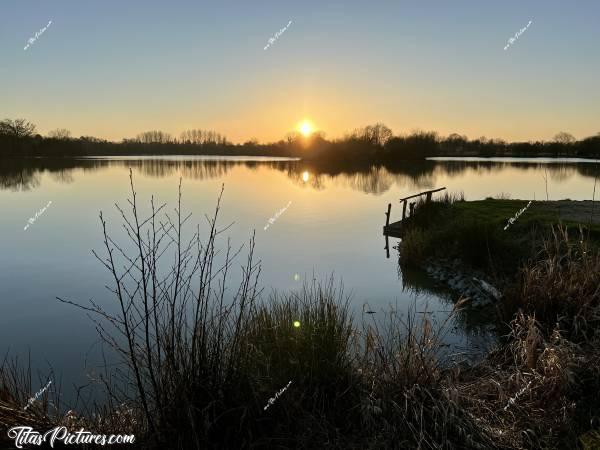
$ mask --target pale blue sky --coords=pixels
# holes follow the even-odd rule
[[[418,128],[436,130],[443,134],[458,132],[473,138],[483,135],[514,140],[548,139],[563,129],[579,138],[600,132],[600,2],[592,0],[574,2],[556,1],[347,1],[159,1],[3,0],[0,28],[0,118],[24,117],[36,123],[41,134],[58,127],[70,128],[74,136],[89,135],[118,140],[148,129],[161,129],[176,135],[186,128],[211,128],[224,133],[236,143],[253,137],[268,141],[280,139],[306,117],[332,137],[379,120],[400,134]],[[52,24],[27,51],[22,48],[50,19]],[[532,24],[508,50],[503,50],[508,40],[531,20]],[[268,39],[292,20],[291,26],[265,51]]]

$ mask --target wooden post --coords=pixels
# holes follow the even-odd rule
[[[405,200],[404,199],[403,203],[402,220],[404,220],[406,215],[406,207],[407,201]]]
[[[390,204],[389,202],[388,207],[386,214],[386,227],[389,226],[390,215],[391,207],[391,202]]]
[[[385,241],[386,245],[385,246],[386,253],[386,257],[388,260],[390,256],[389,251],[389,242],[388,235],[385,235]]]
[[[428,192],[426,198],[426,202],[429,203],[432,199],[432,192]]]
[[[409,206],[410,206],[410,216],[412,217],[414,209],[415,203],[416,202],[411,202]]]

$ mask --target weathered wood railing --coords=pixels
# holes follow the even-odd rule
[[[431,201],[433,193],[441,191],[446,189],[446,187],[442,187],[437,189],[426,191],[406,197],[400,199],[400,201],[403,205],[402,219],[406,219],[406,210],[407,200],[425,195],[426,195],[426,202]],[[411,202],[409,205],[410,211],[410,215],[412,216],[416,202]],[[390,204],[388,207],[388,213],[391,206]]]
[[[388,204],[387,212],[385,212],[386,218],[386,223],[383,230],[386,238],[386,244],[385,248],[388,259],[389,257],[389,245],[387,237],[390,236],[397,237],[401,237],[401,222],[407,217],[406,213],[407,203],[409,208],[409,217],[413,215],[414,209],[417,201],[408,203],[406,202],[411,199],[423,196],[426,196],[426,202],[430,202],[432,199],[432,194],[446,189],[445,187],[426,191],[406,197],[399,199],[403,206],[402,215],[402,220],[390,224],[391,203]]]

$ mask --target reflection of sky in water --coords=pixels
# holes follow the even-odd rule
[[[56,296],[85,303],[90,298],[102,304],[115,306],[113,299],[104,286],[111,283],[108,275],[91,254],[91,249],[102,250],[101,230],[97,214],[102,209],[111,231],[118,235],[121,221],[114,207],[115,201],[125,207],[129,191],[128,167],[133,168],[139,203],[146,209],[152,194],[157,202],[169,202],[168,212],[175,206],[179,176],[183,177],[183,209],[193,213],[192,223],[204,224],[204,213],[212,213],[222,182],[225,186],[220,224],[234,224],[228,231],[234,248],[245,243],[256,229],[256,257],[262,261],[261,283],[265,290],[297,290],[305,280],[324,279],[331,274],[343,280],[346,292],[351,294],[356,320],[360,320],[364,302],[377,314],[393,305],[404,311],[413,301],[417,310],[446,311],[451,309],[444,292],[406,289],[399,277],[395,250],[386,260],[382,233],[387,203],[392,203],[391,221],[396,220],[401,212],[396,199],[428,188],[446,186],[449,191],[463,191],[468,200],[508,193],[513,198],[545,197],[544,169],[548,170],[548,187],[551,198],[589,199],[593,190],[595,165],[517,165],[477,162],[429,162],[407,163],[395,171],[374,168],[360,173],[322,172],[303,162],[280,161],[264,164],[253,162],[231,164],[221,161],[69,161],[36,160],[28,166],[3,161],[0,166],[0,189],[2,252],[0,256],[0,285],[2,289],[0,323],[0,351],[23,355],[30,348],[34,367],[45,367],[50,364],[64,376],[65,387],[80,380],[89,348],[91,361],[98,357],[98,338],[93,325],[82,311],[58,302]],[[464,346],[483,343],[476,320],[460,316],[457,329],[451,331],[447,342]],[[23,223],[50,200],[53,205],[24,234]],[[261,229],[273,213],[291,201],[291,205],[264,234]],[[441,321],[446,313],[437,313],[436,320]],[[390,248],[398,244],[396,239],[390,239]]]

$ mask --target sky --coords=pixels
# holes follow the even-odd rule
[[[298,1],[270,0],[168,1],[143,0],[3,0],[0,15],[0,118],[25,118],[36,124],[41,135],[57,128],[68,128],[74,137],[93,136],[118,141],[155,128],[179,136],[183,130],[196,128],[217,130],[235,143],[255,139],[268,142],[277,141],[306,118],[331,139],[360,127],[382,121],[398,135],[419,129],[436,131],[442,135],[453,133],[510,140],[549,140],[561,130],[580,138],[600,133],[600,5],[597,0],[560,1],[554,0],[440,0]],[[51,24],[26,51],[23,47],[51,20]],[[531,26],[505,51],[504,46],[531,21]],[[288,28],[265,50],[270,38],[291,22]]]

